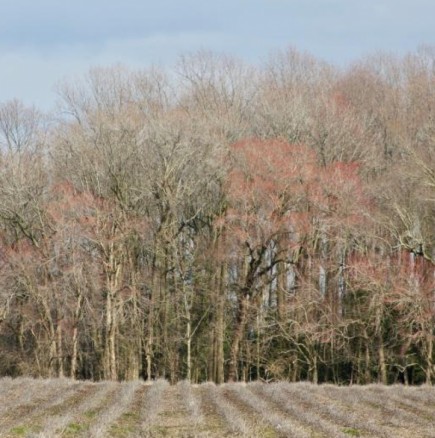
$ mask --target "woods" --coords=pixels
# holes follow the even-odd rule
[[[80,80],[58,86],[59,105],[50,115],[16,101],[0,103],[0,375],[104,380],[164,379],[174,382],[277,380],[347,383],[435,383],[435,49],[424,47],[401,58],[383,54],[368,57],[341,69],[293,49],[271,55],[267,62],[255,67],[228,56],[205,52],[182,56],[174,70],[134,71],[122,66],[92,69]]]

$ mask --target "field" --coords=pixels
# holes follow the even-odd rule
[[[212,384],[192,385],[182,382],[172,387],[163,379],[150,384],[138,381],[125,383],[109,382],[80,382],[64,379],[40,380],[2,378],[0,382],[0,437],[36,437],[40,438],[61,437],[195,437],[293,437],[297,438],[320,437],[387,437],[402,438],[435,437],[435,389],[431,387],[382,386],[378,385],[343,387],[328,385],[317,386],[306,383],[289,384],[285,383],[261,384],[262,383],[216,385]]]

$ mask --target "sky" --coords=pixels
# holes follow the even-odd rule
[[[180,55],[203,49],[232,54],[253,63],[264,61],[272,51],[283,50],[290,46],[336,64],[346,65],[366,55],[384,51],[401,55],[417,49],[421,45],[435,45],[435,0],[156,0],[0,0],[0,102],[15,98],[49,111],[56,99],[56,83],[85,74],[92,67],[121,63],[134,68],[145,68],[153,65],[172,66]]]

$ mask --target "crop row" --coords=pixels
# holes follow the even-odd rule
[[[211,383],[192,385],[184,381],[172,387],[165,380],[157,380],[151,384],[138,381],[130,382],[80,382],[63,379],[42,380],[24,379],[0,379],[0,437],[32,437],[37,438],[72,437],[156,437],[160,436],[197,437],[241,436],[248,437],[293,437],[297,438],[320,437],[435,437],[435,390],[430,386],[415,387],[374,385],[343,387],[324,385],[318,386],[306,383],[260,383],[215,385]]]

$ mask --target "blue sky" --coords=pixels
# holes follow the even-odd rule
[[[422,44],[435,45],[435,0],[223,0],[217,1],[191,0],[0,0],[0,102],[16,97],[48,110],[55,101],[54,85],[62,79],[86,72],[91,66],[123,63],[132,67],[145,67],[153,64],[172,65],[180,54],[201,49],[208,49],[236,55],[252,62],[262,61],[272,51],[290,46],[310,52],[316,56],[341,65],[377,51],[386,51],[402,54],[415,49]]]

